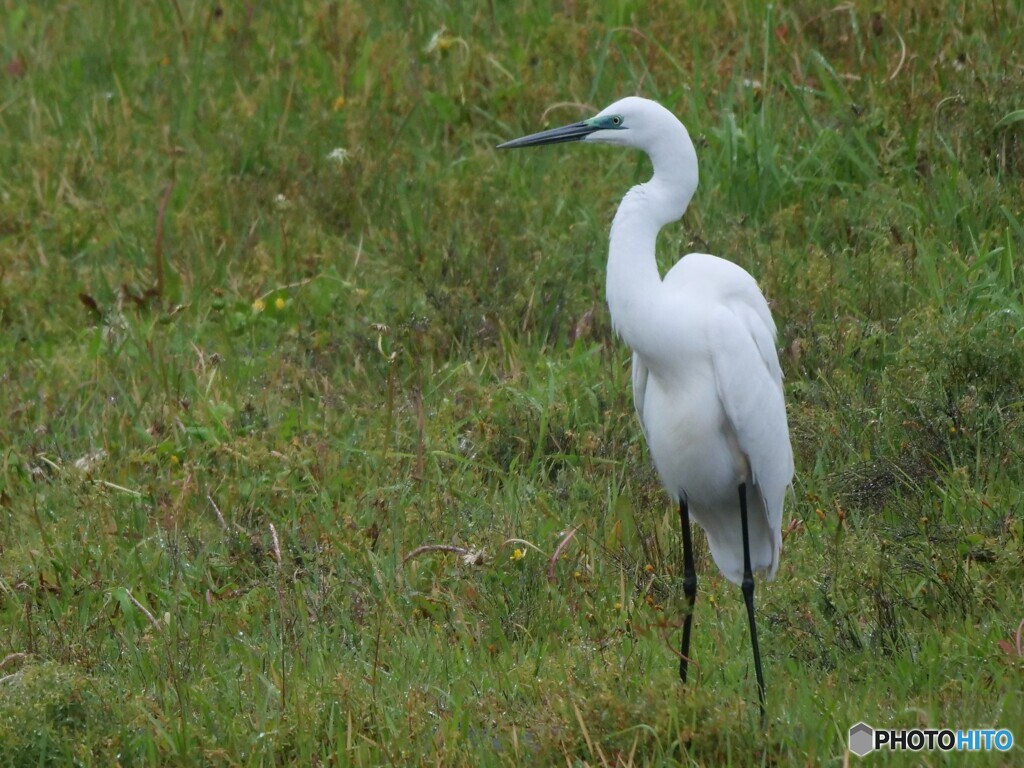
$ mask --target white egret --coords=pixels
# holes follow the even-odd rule
[[[684,256],[661,278],[655,258],[656,237],[663,226],[682,217],[698,185],[698,163],[694,146],[685,127],[670,111],[650,100],[630,96],[611,105],[591,119],[503,143],[497,148],[515,148],[576,141],[611,144],[643,150],[652,159],[653,178],[630,189],[621,201],[611,227],[606,290],[613,327],[632,350],[634,404],[654,462],[665,488],[679,507],[684,553],[684,592],[689,606],[683,624],[679,674],[686,683],[692,617],[697,585],[689,520],[691,516],[705,531],[713,559],[727,579],[741,586],[748,615],[762,722],[764,717],[765,695],[754,613],[754,571],[774,577],[780,555],[783,503],[794,471],[776,342],[776,329],[768,305],[753,277],[735,263],[697,252]]]

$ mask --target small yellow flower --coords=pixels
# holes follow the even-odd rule
[[[286,301],[283,297],[278,297],[274,303],[275,309],[279,310],[283,310],[286,305]]]
[[[654,566],[651,564],[647,564],[644,569],[646,573],[652,573],[654,570]]]
[[[525,557],[526,553],[525,549],[516,548],[510,557],[510,560],[516,561],[520,560]]]
[[[446,27],[443,24],[438,30],[434,32],[431,38],[424,48],[424,53],[433,53],[436,51],[444,51],[451,47],[453,40],[448,36]]]
[[[255,313],[260,313],[264,311],[265,307],[265,301],[261,298],[257,298],[252,304],[252,308]]]
[[[614,605],[615,610],[621,610],[622,608],[622,603],[617,601]]]
[[[172,454],[170,458],[171,463],[175,465],[179,464],[180,461],[177,455]]]
[[[345,105],[346,101],[344,95],[339,95],[333,103],[333,111],[340,111]]]

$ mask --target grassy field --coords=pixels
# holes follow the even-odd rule
[[[1024,332],[1024,13],[1019,2],[693,0],[689,2],[454,2],[150,3],[0,2],[0,765],[856,765],[845,746],[850,725],[1011,728],[1018,740],[1010,753],[891,755],[886,764],[1021,765],[1024,736]],[[691,686],[678,684],[675,656],[683,607],[678,519],[657,482],[632,410],[627,350],[612,334],[603,295],[607,229],[618,198],[650,171],[645,157],[620,150],[568,147],[498,154],[497,142],[581,118],[634,92],[662,101],[687,123],[700,154],[702,184],[685,219],[662,234],[659,260],[665,269],[689,249],[730,257],[757,276],[778,320],[797,473],[778,578],[757,589],[769,717],[760,730],[742,595],[716,572],[701,537]]]

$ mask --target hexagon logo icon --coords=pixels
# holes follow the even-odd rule
[[[859,757],[863,757],[873,751],[873,735],[874,729],[870,726],[863,722],[859,722],[849,729],[849,748],[851,752]]]

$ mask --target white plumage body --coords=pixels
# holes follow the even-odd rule
[[[704,254],[690,254],[676,264],[664,279],[664,333],[667,346],[677,354],[633,354],[633,389],[637,413],[661,480],[675,500],[685,491],[693,519],[706,531],[713,559],[727,579],[740,585],[743,574],[743,554],[737,490],[740,482],[747,482],[751,564],[754,571],[764,571],[770,579],[776,572],[781,544],[782,502],[793,471],[789,445],[773,449],[765,437],[787,433],[781,374],[774,348],[775,330],[767,306],[752,278],[735,264]],[[738,397],[733,382],[743,384],[748,396]],[[738,350],[743,357],[730,356]]]

